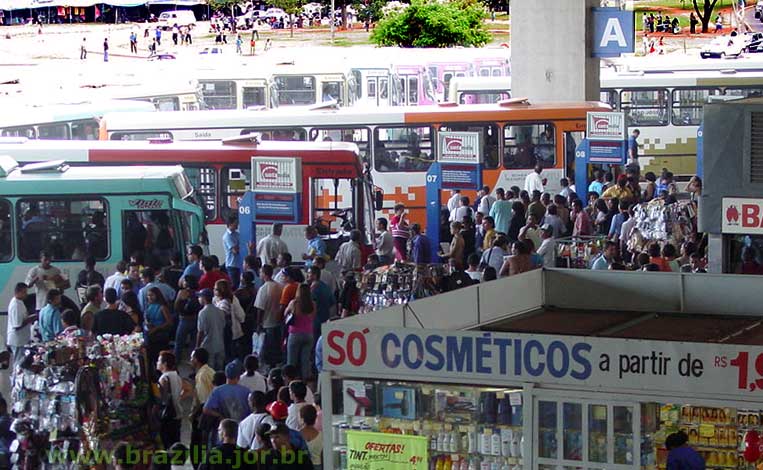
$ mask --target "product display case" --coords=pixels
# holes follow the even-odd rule
[[[333,418],[331,430],[335,468],[347,469],[347,430],[353,430],[426,436],[429,443],[429,468],[437,470],[523,470],[523,411],[521,390],[483,387],[467,387],[409,382],[394,382],[375,380],[352,380],[334,379],[332,383]]]

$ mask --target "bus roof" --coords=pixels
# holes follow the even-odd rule
[[[44,106],[36,107],[23,107],[17,108],[11,113],[4,113],[0,118],[0,128],[5,128],[75,120],[91,119],[109,113],[132,112],[156,112],[155,106],[151,103],[143,101],[121,100],[107,100],[101,102]]]
[[[524,105],[503,106],[498,104],[459,106],[438,106],[373,108],[355,107],[332,110],[298,111],[287,109],[260,111],[232,110],[221,110],[163,113],[128,113],[110,114],[104,117],[107,131],[190,129],[233,127],[237,128],[314,126],[351,125],[374,125],[411,124],[429,122],[475,122],[516,120],[562,119],[577,118],[586,112],[608,110],[610,106],[599,102],[555,102]]]
[[[146,166],[100,167],[95,166],[83,167],[72,166],[60,171],[55,169],[47,171],[24,172],[17,168],[11,172],[4,178],[0,178],[0,186],[4,195],[17,195],[70,194],[91,194],[153,192],[170,193],[177,197],[184,198],[190,193],[190,188],[186,185],[187,179],[181,166]],[[43,183],[55,183],[50,186]]]
[[[126,162],[147,163],[208,163],[250,162],[253,156],[266,156],[301,157],[306,162],[331,163],[355,166],[360,172],[361,164],[357,145],[345,142],[303,142],[264,141],[257,144],[229,143],[218,141],[179,141],[168,143],[156,143],[148,141],[69,141],[0,139],[0,155],[8,155],[20,162],[36,162],[62,159],[72,163],[96,162],[101,163],[122,163]],[[115,167],[114,170],[123,169],[130,173],[134,167]]]

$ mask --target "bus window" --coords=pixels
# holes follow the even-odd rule
[[[44,140],[69,140],[69,129],[67,123],[56,123],[52,124],[38,125],[38,138]]]
[[[343,97],[341,91],[342,87],[340,82],[336,81],[332,82],[324,82],[322,85],[322,101],[324,102],[336,100],[339,105],[343,105]]]
[[[207,222],[215,220],[217,216],[216,172],[214,168],[200,167],[196,167],[184,165],[186,173],[196,193],[202,199],[197,203],[204,209],[205,219]]]
[[[741,96],[746,98],[751,97],[759,97],[763,96],[763,88],[753,87],[745,87],[743,88],[726,88],[724,94],[731,96]]]
[[[174,96],[169,96],[167,97],[158,97],[151,100],[154,105],[158,111],[180,111],[180,101],[178,97]]]
[[[499,167],[499,132],[496,124],[465,124],[457,125],[445,126],[440,127],[440,131],[476,132],[480,132],[480,137],[484,158],[483,166],[488,169],[494,169]]]
[[[356,98],[362,98],[363,94],[362,83],[362,75],[360,71],[354,68],[351,72],[353,79],[353,84],[355,91]]]
[[[320,235],[334,234],[342,231],[343,219],[336,213],[348,208],[347,221],[353,226],[350,228],[356,228],[357,221],[353,220],[352,213],[355,197],[355,186],[350,179],[312,178],[312,195],[313,219]]]
[[[222,200],[221,211],[221,218],[226,221],[230,215],[238,214],[239,200],[249,188],[251,177],[251,167],[224,167],[221,173],[221,196]]]
[[[110,136],[110,140],[136,141],[155,140],[173,140],[173,136],[171,132],[167,131],[134,131],[130,132],[115,132]]]
[[[0,262],[8,261],[13,258],[12,239],[12,220],[11,215],[12,211],[10,202],[5,199],[0,199]]]
[[[419,99],[418,95],[419,89],[419,82],[417,77],[412,76],[408,78],[408,100],[409,104],[413,104],[414,105],[418,104]]]
[[[81,199],[73,198],[35,198],[23,199],[18,202],[16,209],[18,224],[18,245],[17,250],[22,261],[29,262],[37,261],[42,250],[50,251],[55,261],[76,261],[85,259],[90,253],[98,260],[107,259],[109,251],[109,242],[106,203],[105,199]]]
[[[449,89],[449,85],[454,76],[453,72],[448,72],[443,74],[443,86],[444,90],[448,90]]]
[[[500,68],[501,67],[493,67],[492,70],[492,76],[495,77],[499,77],[503,76],[503,74]]]
[[[368,84],[367,97],[372,98],[376,97],[376,81],[373,79],[369,78]]]
[[[201,81],[200,84],[204,101],[208,109],[237,109],[237,103],[236,82],[232,81]]]
[[[98,140],[99,125],[97,121],[93,119],[88,120],[76,121],[71,123],[72,140]]]
[[[621,91],[620,100],[621,109],[624,111],[631,127],[640,126],[664,126],[668,124],[668,101],[667,90],[663,89],[649,90],[637,89]]]
[[[306,141],[306,131],[302,128],[246,128],[241,131],[241,135],[245,135],[255,133],[260,133],[262,140],[287,141]]]
[[[600,101],[609,104],[615,111],[617,108],[618,95],[616,91],[611,89],[605,90],[600,90]]]
[[[306,105],[315,104],[316,100],[315,90],[316,92],[315,77],[309,76],[276,76],[274,80],[278,89],[279,104],[284,105]]]
[[[243,108],[246,109],[253,106],[266,106],[265,91],[264,87],[243,87],[242,92]]]
[[[37,132],[33,126],[25,126],[23,127],[18,127],[6,128],[2,130],[2,137],[25,137],[31,139],[37,138]]]
[[[692,88],[690,89],[674,89],[672,93],[672,124],[676,126],[697,126],[701,123],[703,114],[702,106],[706,103],[709,96],[720,94],[720,90],[716,88],[702,89]]]
[[[310,141],[329,142],[349,142],[354,143],[358,146],[360,155],[364,162],[370,162],[368,151],[369,131],[367,128],[312,128],[310,131]]]
[[[407,92],[408,87],[407,82],[407,77],[403,77],[399,79],[399,90],[402,101],[400,104],[403,105],[415,105],[418,103],[413,103],[407,100],[408,95]]]
[[[379,97],[383,100],[387,100],[388,98],[388,79],[386,78],[380,78],[379,81]]]
[[[546,168],[554,167],[555,161],[555,132],[554,125],[550,123],[542,124],[513,125],[507,124],[504,128],[504,167],[508,169],[531,168],[539,163]]]
[[[491,76],[491,72],[489,67],[481,67],[479,71],[479,76],[482,77],[487,77]]]
[[[430,127],[389,127],[385,128],[376,128],[374,138],[374,157],[376,170],[383,172],[408,171],[426,171],[433,160]]]
[[[127,259],[138,250],[151,255],[163,266],[169,264],[170,258],[178,249],[176,241],[181,234],[175,234],[175,227],[170,218],[169,211],[165,210],[150,210],[138,211],[128,210],[122,212],[123,254],[123,259]]]

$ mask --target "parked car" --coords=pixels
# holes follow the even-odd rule
[[[161,13],[158,19],[158,24],[162,29],[166,30],[176,25],[179,27],[184,26],[191,28],[195,27],[196,18],[192,10],[176,10],[174,11],[168,11]]]
[[[754,33],[747,33],[745,41],[746,44],[745,48],[745,52],[754,53],[758,53],[763,52],[763,33],[758,32]]]
[[[758,0],[755,6],[755,12],[754,14],[755,18],[760,19],[763,23],[763,0]]]
[[[723,36],[715,39],[701,50],[700,55],[703,59],[708,58],[721,58],[736,57],[742,54],[747,46],[744,36],[736,35],[731,35],[729,36]]]
[[[255,21],[261,18],[262,11],[254,9],[250,9],[250,10],[240,16],[236,17],[236,25],[237,29],[247,29],[251,28]]]
[[[281,8],[268,8],[265,12],[261,17],[269,19],[270,18],[274,18],[277,20],[284,19],[285,22],[289,15]]]

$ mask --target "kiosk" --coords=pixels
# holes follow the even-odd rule
[[[482,170],[484,138],[480,132],[448,132],[442,131],[438,133],[437,158],[435,162],[430,165],[426,175],[426,198],[427,202],[426,215],[426,234],[431,243],[432,255],[432,260],[437,260],[439,256],[440,240],[440,213],[442,209],[441,191],[445,189],[450,190],[476,190],[482,187]]]
[[[575,183],[576,193],[585,201],[588,185],[589,165],[593,164],[606,165],[625,165],[627,157],[628,143],[626,137],[626,130],[624,112],[587,112],[587,136],[578,144],[575,154]]]

